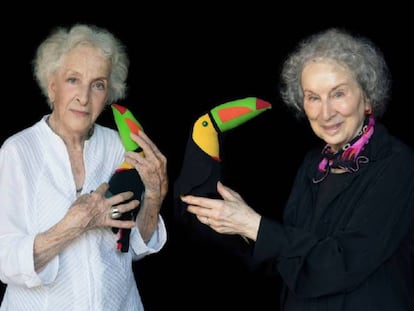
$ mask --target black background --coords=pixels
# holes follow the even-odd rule
[[[406,10],[400,8],[394,13],[386,7],[382,13],[360,11],[360,7],[347,3],[337,8],[294,5],[290,8],[241,6],[211,7],[198,2],[198,7],[170,6],[155,3],[150,9],[138,4],[133,9],[126,5],[116,10],[106,9],[106,13],[99,12],[99,6],[87,14],[80,5],[74,10],[66,8],[67,3],[53,13],[23,19],[21,11],[5,12],[11,22],[2,20],[1,25],[3,62],[2,67],[2,102],[0,142],[12,134],[36,122],[49,110],[33,78],[31,63],[36,48],[55,26],[67,26],[75,22],[92,23],[106,28],[120,38],[127,47],[131,62],[128,81],[129,89],[127,98],[120,103],[129,107],[152,139],[167,157],[171,187],[179,171],[190,127],[195,118],[214,106],[235,99],[254,96],[270,101],[273,105],[272,109],[229,133],[224,144],[224,182],[242,194],[245,200],[259,212],[269,217],[280,218],[295,172],[306,150],[319,144],[306,123],[296,121],[280,102],[278,88],[280,66],[287,54],[302,37],[331,26],[344,27],[358,34],[370,37],[383,51],[393,76],[392,102],[383,120],[392,133],[414,147],[412,124],[412,48],[412,20],[405,17]],[[228,298],[228,305],[239,310],[247,309],[248,302],[256,304],[255,310],[278,310],[279,281],[276,276],[268,276],[264,270],[250,274],[241,268],[230,276],[240,279],[225,287],[220,277],[239,263],[223,260],[223,266],[209,259],[193,262],[187,258],[192,252],[180,244],[180,236],[171,220],[172,206],[171,190],[162,210],[169,232],[169,241],[163,250],[134,264],[142,297],[148,311],[173,308],[201,310],[205,302]],[[98,122],[115,128],[110,110],[103,113]],[[197,303],[188,304],[198,287]],[[217,272],[207,277],[203,270]],[[243,286],[242,294],[236,293]]]

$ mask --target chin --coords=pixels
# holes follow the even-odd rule
[[[341,143],[343,142],[338,142],[338,140],[327,139],[323,139],[325,143],[330,145],[332,147],[333,151],[336,151],[340,149],[343,144]]]

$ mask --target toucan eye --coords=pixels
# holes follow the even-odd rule
[[[208,121],[203,121],[202,124],[203,127],[207,127],[208,125]]]

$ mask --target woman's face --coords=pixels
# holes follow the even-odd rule
[[[89,131],[104,108],[108,95],[108,87],[110,71],[110,64],[108,60],[104,58],[96,48],[89,46],[78,46],[69,52],[64,59],[62,65],[49,81],[49,96],[53,105],[52,117],[55,131],[62,135],[86,135]]]
[[[349,70],[335,62],[327,60],[313,60],[306,64],[302,72],[301,83],[304,96],[304,110],[312,129],[316,135],[330,145],[334,151],[338,150],[357,135],[363,124],[366,112],[370,107],[369,103],[365,100],[361,89],[353,77]]]

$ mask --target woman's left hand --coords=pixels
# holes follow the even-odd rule
[[[221,182],[217,182],[217,190],[223,199],[213,199],[204,197],[189,195],[181,197],[182,201],[188,204],[188,212],[195,214],[199,220],[219,233],[226,234],[240,234],[240,235],[256,241],[261,216],[249,206],[237,192],[225,186]]]
[[[126,152],[125,161],[134,167],[138,172],[145,187],[145,197],[157,200],[161,203],[167,194],[168,188],[167,163],[166,157],[161,153],[157,147],[147,135],[142,130],[137,135],[131,132],[131,137],[142,149],[144,151],[139,153],[131,151]]]

